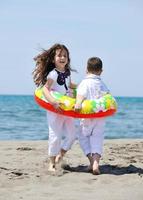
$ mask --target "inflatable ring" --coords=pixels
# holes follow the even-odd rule
[[[45,109],[53,112],[68,116],[76,118],[94,118],[105,117],[113,115],[116,111],[117,109],[117,105],[116,101],[112,95],[111,94],[107,94],[105,95],[101,98],[93,100],[84,100],[82,104],[82,108],[79,113],[74,111],[75,100],[76,102],[75,98],[74,98],[60,94],[59,92],[53,91],[50,92],[53,97],[61,102],[61,104],[60,106],[62,110],[61,112],[58,112],[46,99],[43,93],[43,88],[41,87],[42,88],[37,88],[35,91],[35,99],[38,104],[39,105]]]

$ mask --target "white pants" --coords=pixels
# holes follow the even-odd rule
[[[85,155],[88,155],[90,153],[99,153],[97,154],[102,155],[103,147],[104,132],[105,118],[100,118],[96,119],[82,119],[80,123],[80,129],[78,135],[79,142],[82,149]]]
[[[52,112],[47,112],[47,116],[49,128],[49,151],[48,149],[49,156],[54,156],[58,155],[61,149],[61,148],[67,151],[68,150],[72,147],[71,146],[75,140],[76,135],[74,122],[74,118],[70,117],[65,117],[67,116],[57,114]]]

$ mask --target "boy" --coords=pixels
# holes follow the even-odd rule
[[[88,158],[90,163],[88,170],[91,171],[91,169],[93,174],[96,175],[100,174],[99,165],[99,163],[102,153],[103,144],[104,134],[103,135],[104,129],[105,119],[103,118],[93,118],[89,119],[82,119],[80,123],[81,129],[81,130],[78,136],[80,145],[84,153]],[[80,110],[82,105],[82,101],[85,99],[92,99],[99,98],[104,95],[108,93],[109,93],[109,91],[106,86],[102,81],[100,77],[100,76],[102,72],[102,62],[100,58],[96,57],[92,57],[88,59],[87,66],[87,73],[85,78],[79,85],[77,89],[77,95],[76,100],[75,109],[78,113]]]

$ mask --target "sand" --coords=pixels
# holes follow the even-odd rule
[[[65,161],[69,166],[61,172],[61,171],[54,176],[49,174],[47,170],[48,164],[47,149],[48,141],[0,141],[0,200],[53,200],[97,200],[143,200],[143,139],[121,139],[119,140],[105,140],[103,157],[100,164],[101,175],[97,176],[86,172],[85,168],[88,164],[88,160],[83,154],[79,146],[78,141],[76,141],[71,150],[66,154]]]

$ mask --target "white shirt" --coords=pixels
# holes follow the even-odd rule
[[[58,74],[55,69],[53,70],[48,74],[47,79],[49,78],[53,80],[54,81],[51,87],[51,90],[53,90],[65,95],[67,92],[64,85],[59,85],[57,82]],[[69,87],[70,83],[70,76],[68,76],[65,80],[67,87]],[[61,72],[60,70],[59,72]]]
[[[82,80],[77,89],[77,94],[85,97],[85,99],[89,99],[89,100],[102,97],[102,96],[108,92],[110,91],[108,89],[101,79],[100,76],[92,74],[88,74],[84,80]]]

